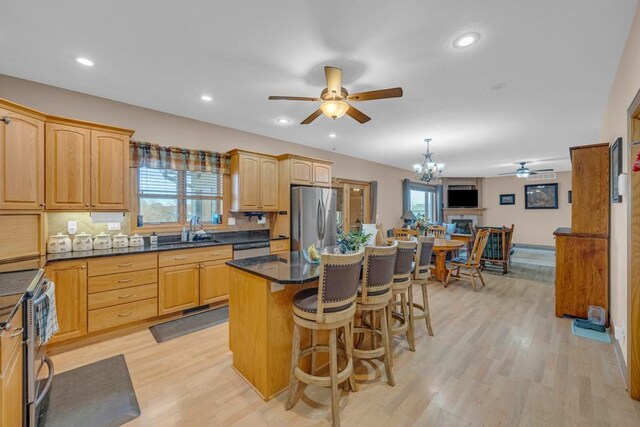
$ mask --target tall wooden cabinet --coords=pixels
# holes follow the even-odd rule
[[[608,326],[609,295],[609,221],[610,199],[609,188],[610,163],[609,144],[598,144],[571,148],[572,170],[572,223],[570,228],[561,228],[555,231],[556,247],[556,315],[560,317],[567,315],[583,318],[587,318],[589,304],[606,308]]]
[[[37,112],[7,101],[0,100],[0,210],[42,210],[44,206],[45,191],[44,186],[45,160],[44,143],[45,139],[44,130],[44,115]]]
[[[56,118],[49,118],[46,125],[47,210],[112,210],[121,211],[129,209],[129,136],[133,133],[129,129],[105,128],[89,123]]]
[[[278,161],[275,157],[238,150],[234,150],[230,153],[231,157],[231,211],[238,212],[256,211],[267,212],[273,212],[278,210]]]

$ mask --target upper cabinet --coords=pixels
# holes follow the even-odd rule
[[[610,153],[609,144],[601,144],[571,147],[572,175],[572,213],[571,228],[572,233],[579,233],[609,235],[609,212],[610,202],[609,183]]]
[[[279,160],[285,164],[285,170],[288,170],[290,184],[295,185],[305,185],[324,186],[329,187],[331,184],[331,163],[321,160],[287,154],[278,157]]]
[[[46,123],[46,162],[47,170],[46,189],[48,210],[92,210],[107,211],[111,210],[122,211],[129,209],[129,137],[133,132],[125,129],[105,128],[88,123],[54,118]]]
[[[231,211],[237,212],[246,211],[261,211],[265,212],[278,210],[278,161],[275,157],[237,150],[233,150],[230,154],[231,158]]]
[[[44,137],[44,115],[34,111],[6,101],[0,100],[0,210],[42,210],[44,206],[44,174],[45,168]]]

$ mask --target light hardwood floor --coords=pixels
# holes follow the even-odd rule
[[[428,337],[424,323],[416,324],[416,353],[408,351],[406,340],[394,337],[396,387],[389,387],[385,380],[362,382],[358,393],[341,392],[341,423],[346,426],[455,426],[459,425],[514,426],[544,425],[553,426],[640,426],[640,403],[632,401],[625,391],[612,346],[575,337],[570,333],[570,321],[554,317],[554,286],[500,276],[486,275],[487,287],[472,293],[469,283],[453,282],[446,289],[435,283],[429,285],[434,337]],[[147,329],[143,331],[53,356],[56,369],[60,372],[121,353],[126,356],[142,415],[127,426],[243,426],[330,425],[330,389],[302,388],[301,398],[291,411],[284,411],[285,393],[265,404],[231,367],[231,354],[227,347],[228,327],[224,324],[161,344],[156,343]],[[383,364],[357,364],[358,376],[384,375]]]

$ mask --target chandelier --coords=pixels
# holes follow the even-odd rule
[[[427,144],[427,151],[423,154],[424,160],[422,164],[414,164],[413,166],[416,173],[416,178],[421,181],[426,182],[430,182],[436,180],[442,173],[444,169],[445,165],[444,163],[435,163],[432,159],[432,154],[429,149],[431,139],[426,139],[424,140]]]

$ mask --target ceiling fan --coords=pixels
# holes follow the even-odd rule
[[[320,107],[308,117],[300,123],[303,124],[309,124],[322,114],[330,118],[335,119],[342,117],[346,114],[362,124],[368,122],[371,118],[359,110],[345,101],[355,102],[398,97],[402,97],[403,91],[401,87],[350,94],[342,85],[342,69],[325,65],[324,69],[326,78],[327,86],[321,93],[319,98],[313,97],[270,96],[268,100],[282,100],[305,101],[321,102]]]
[[[544,169],[532,170],[525,166],[527,162],[519,162],[520,166],[515,172],[501,173],[498,175],[515,175],[519,178],[526,178],[530,175],[532,175],[543,172],[551,172],[555,169]]]

